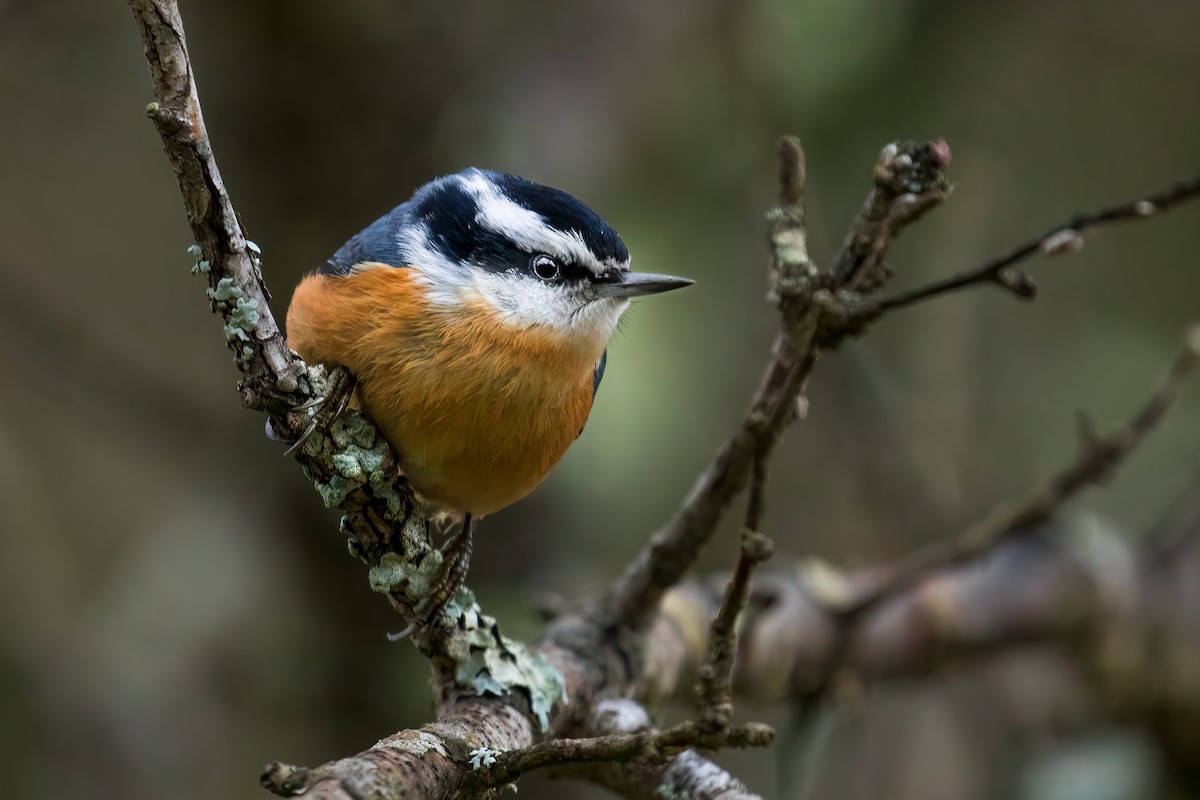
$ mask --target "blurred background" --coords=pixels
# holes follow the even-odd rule
[[[868,188],[876,152],[889,139],[946,137],[954,151],[951,202],[905,235],[891,258],[903,285],[959,270],[1080,211],[1133,198],[1195,172],[1200,131],[1200,4],[1190,1],[1080,3],[841,0],[652,3],[624,0],[429,3],[191,1],[182,6],[208,127],[234,204],[262,253],[281,319],[293,286],[352,234],[432,177],[476,164],[516,172],[583,197],[622,233],[638,268],[694,276],[695,288],[638,304],[626,319],[586,432],[539,492],[484,524],[470,575],[483,604],[516,636],[534,633],[538,597],[598,591],[670,513],[739,417],[760,373],[777,321],[764,299],[763,211],[775,200],[775,137],[798,133],[808,150],[811,253],[827,264]],[[185,250],[191,242],[174,178],[143,108],[152,95],[136,29],[123,2],[0,0],[0,756],[10,797],[263,798],[256,779],[264,761],[318,764],[430,717],[425,664],[411,646],[384,639],[398,624],[338,535],[336,517],[237,399],[235,371]],[[848,567],[874,563],[959,530],[994,503],[1040,482],[1075,452],[1073,412],[1086,408],[1103,424],[1129,415],[1173,354],[1185,324],[1200,316],[1200,207],[1187,207],[1153,221],[1097,231],[1080,254],[1033,266],[1042,294],[1032,305],[983,289],[901,313],[820,364],[809,387],[810,415],[790,432],[774,467],[767,522],[781,558],[816,554]],[[1002,712],[985,677],[973,673],[879,689],[877,703],[826,720],[799,782],[780,777],[802,754],[787,736],[771,752],[732,755],[726,763],[768,798],[1140,798],[1180,791],[1152,741],[1077,708],[1031,734]],[[1090,493],[1082,506],[1133,536],[1150,529],[1200,472],[1200,389],[1195,385],[1107,491]],[[1041,660],[1018,664],[1046,715],[1079,690]],[[520,797],[597,797],[600,790],[528,778]],[[735,549],[732,527],[708,549],[706,568],[729,564]],[[767,713],[786,729],[786,709]]]

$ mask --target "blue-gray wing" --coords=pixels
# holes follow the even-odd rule
[[[401,205],[378,219],[346,242],[318,271],[322,274],[338,276],[347,276],[355,265],[364,262],[379,262],[398,267],[404,264],[400,250],[397,231],[406,218],[407,210],[406,205]]]
[[[596,364],[593,373],[593,402],[605,372],[607,359],[607,350],[605,350]]]
[[[607,360],[607,350],[605,350],[596,364],[593,371],[593,402],[605,372]],[[584,431],[582,426],[577,437]]]

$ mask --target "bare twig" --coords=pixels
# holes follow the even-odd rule
[[[892,275],[884,262],[890,245],[907,226],[944,201],[950,189],[943,172],[951,160],[951,151],[944,138],[922,145],[911,142],[888,144],[881,152],[875,167],[875,185],[850,229],[831,270],[833,287],[865,293],[881,286]]]
[[[1177,395],[1182,383],[1200,358],[1200,325],[1194,325],[1187,333],[1182,347],[1160,384],[1143,407],[1124,425],[1105,436],[1097,436],[1088,424],[1083,426],[1079,452],[1074,461],[1043,486],[1026,496],[999,506],[957,538],[933,544],[889,566],[879,580],[865,590],[849,597],[841,610],[843,614],[859,614],[889,596],[903,590],[930,572],[980,557],[1004,538],[1042,523],[1082,489],[1105,481],[1122,461],[1161,420]]]
[[[766,458],[760,453],[755,457],[745,523],[742,531],[739,556],[725,592],[724,598],[710,627],[707,656],[698,673],[697,696],[700,720],[707,729],[715,733],[728,729],[733,713],[732,677],[738,642],[737,621],[749,601],[751,577],[756,566],[771,557],[774,543],[760,531],[763,510],[767,468]]]
[[[1195,588],[1200,571],[1200,527],[1178,541],[1171,558],[1161,559],[1157,544],[1137,535],[1127,535],[1093,517],[1064,515],[997,540],[995,547],[970,559],[928,572],[857,615],[843,615],[842,595],[876,580],[874,568],[843,572],[806,561],[787,571],[763,573],[754,580],[755,614],[745,624],[735,679],[737,698],[761,704],[804,701],[809,711],[849,688],[859,690],[886,678],[931,678],[960,666],[964,660],[1049,643],[1084,669],[1102,672],[1107,668],[1103,643],[1119,636],[1119,673],[1105,675],[1126,698],[1126,711],[1147,720],[1150,707],[1169,708],[1181,717],[1177,734],[1189,741],[1200,722],[1200,672],[1190,667],[1200,655],[1200,626],[1196,625]],[[663,609],[670,621],[659,626],[662,649],[680,655],[656,663],[656,677],[671,682],[689,673],[699,659],[692,643],[667,640],[703,626],[722,600],[712,581],[693,581],[677,586]]]
[[[697,720],[690,720],[666,729],[584,738],[571,738],[546,741],[520,750],[497,754],[490,766],[468,774],[460,789],[468,796],[486,789],[508,785],[526,773],[547,767],[602,762],[624,762],[637,758],[664,759],[695,747],[715,749],[722,747],[737,748],[762,747],[770,745],[775,735],[773,729],[758,722],[728,728],[719,735],[713,734]]]
[[[944,172],[950,158],[946,143],[895,143],[884,148],[875,169],[875,187],[852,227],[839,262],[847,265],[839,276],[821,276],[808,256],[802,193],[805,185],[804,158],[798,140],[788,137],[780,141],[781,199],[789,201],[767,213],[771,260],[771,297],[780,307],[783,331],[776,339],[765,374],[738,429],[698,479],[677,515],[657,532],[609,590],[605,613],[611,621],[643,629],[652,621],[663,593],[683,576],[716,527],[726,507],[746,485],[756,453],[770,453],[795,415],[796,402],[819,354],[819,334],[823,315],[831,306],[829,289],[837,290],[871,272],[873,281],[882,282],[881,266],[890,243],[903,227],[944,197],[949,188]]]
[[[147,113],[160,133],[168,159],[176,172],[194,239],[199,248],[198,265],[209,283],[209,298],[225,324],[225,338],[244,377],[241,386],[244,405],[279,414],[312,398],[303,361],[292,353],[268,306],[269,295],[259,270],[257,249],[247,241],[220,174],[206,130],[178,9],[174,0],[128,0],[140,30],[157,98],[147,106]]]
[[[711,749],[767,746],[774,739],[774,730],[760,722],[731,728],[732,706],[732,676],[737,647],[736,623],[749,598],[751,576],[756,565],[770,557],[773,547],[771,540],[758,531],[762,519],[767,468],[766,459],[760,454],[755,460],[740,554],[723,601],[711,626],[707,658],[698,671],[697,699],[699,712],[696,718],[660,731],[650,730],[593,737],[561,739],[538,743],[524,749],[496,755],[488,769],[469,773],[461,789],[468,795],[508,784],[527,772],[545,767],[600,762],[624,762],[635,758],[660,760],[689,748],[700,747]]]
[[[1030,276],[1015,268],[1016,264],[1039,254],[1050,255],[1077,251],[1083,244],[1082,233],[1091,228],[1122,221],[1146,219],[1200,197],[1200,176],[1136,200],[1088,213],[1079,214],[1039,236],[1016,246],[1008,252],[955,275],[881,298],[865,306],[861,311],[876,316],[956,290],[977,285],[996,285],[1023,298],[1033,298],[1037,287]]]

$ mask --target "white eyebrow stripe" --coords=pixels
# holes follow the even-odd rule
[[[461,178],[463,187],[475,196],[478,208],[476,221],[494,232],[506,236],[519,246],[533,253],[544,252],[571,263],[577,263],[599,275],[611,268],[620,268],[626,264],[609,258],[601,262],[588,247],[579,233],[572,231],[561,231],[547,224],[541,216],[508,198],[479,172]]]

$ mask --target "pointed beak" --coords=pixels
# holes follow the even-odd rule
[[[690,279],[667,275],[632,272],[619,272],[613,277],[593,285],[593,290],[598,297],[632,297],[656,294],[684,287],[695,283]]]

